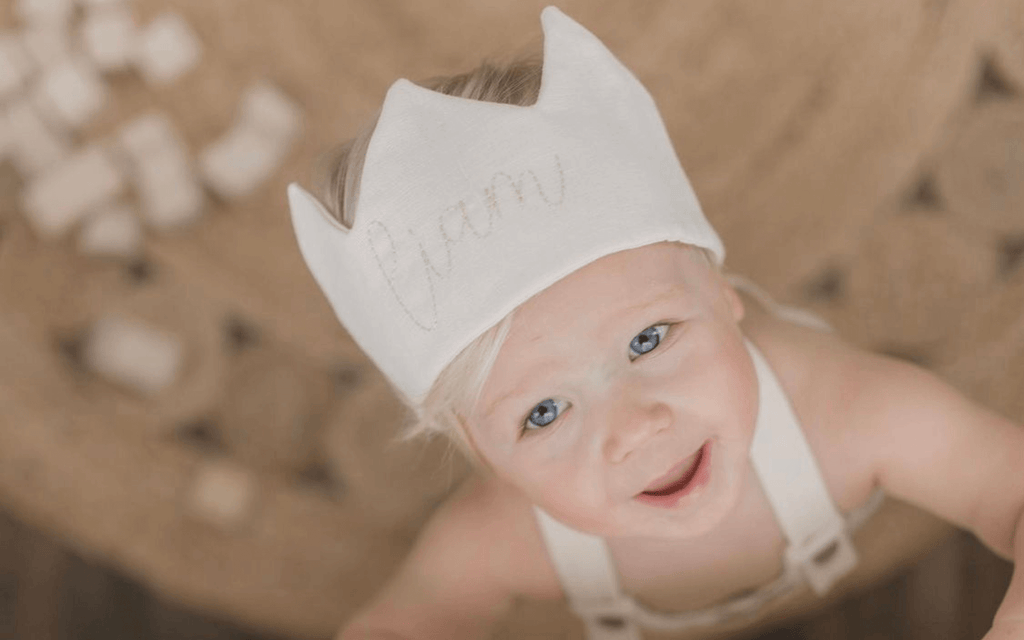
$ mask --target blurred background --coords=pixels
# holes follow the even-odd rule
[[[486,58],[540,47],[539,1],[473,0],[0,0],[0,562],[0,637],[24,640],[115,638],[326,639],[379,589],[401,561],[425,519],[469,471],[442,443],[388,446],[404,416],[380,377],[341,329],[299,257],[287,213],[285,184],[310,181],[315,159],[355,133],[377,108],[391,82],[464,71]],[[1024,5],[1018,0],[777,0],[610,1],[564,0],[556,4],[602,39],[653,93],[707,215],[726,242],[728,270],[750,276],[778,299],[813,309],[857,345],[914,361],[937,372],[975,400],[1024,422],[1024,97]],[[906,505],[889,502],[889,516],[861,541],[891,550],[887,570],[871,585],[855,585],[773,630],[750,630],[742,637],[978,639],[984,633],[1008,583],[1011,567],[971,538]],[[521,602],[497,634],[503,638],[581,638],[581,627],[561,606]]]

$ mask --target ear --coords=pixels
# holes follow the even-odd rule
[[[729,305],[734,319],[737,324],[745,317],[745,307],[738,293],[730,282],[721,273],[717,273],[717,277],[727,302]]]

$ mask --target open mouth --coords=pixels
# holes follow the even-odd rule
[[[695,488],[706,483],[709,475],[710,441],[706,441],[702,446],[691,458],[685,460],[662,477],[651,483],[648,488],[636,497],[640,501],[659,506],[672,506],[680,498],[686,495]]]

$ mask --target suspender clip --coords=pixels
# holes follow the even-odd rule
[[[634,604],[631,598],[623,596],[616,599],[592,599],[580,601],[570,601],[570,606],[583,621],[587,630],[587,640],[642,640],[641,633],[634,619]]]
[[[852,570],[857,564],[857,554],[842,519],[837,519],[805,539],[801,545],[790,544],[786,551],[786,562],[799,568],[816,594],[823,597],[836,582]]]

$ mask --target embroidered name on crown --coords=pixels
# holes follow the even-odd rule
[[[437,296],[438,284],[452,275],[458,267],[458,245],[482,241],[491,235],[509,211],[538,210],[556,211],[565,201],[566,179],[558,154],[552,157],[552,168],[545,170],[526,169],[514,175],[503,171],[496,172],[474,198],[462,199],[427,218],[415,228],[374,219],[365,229],[365,238],[382,276],[399,305],[416,326],[425,331],[433,331],[437,325]]]

